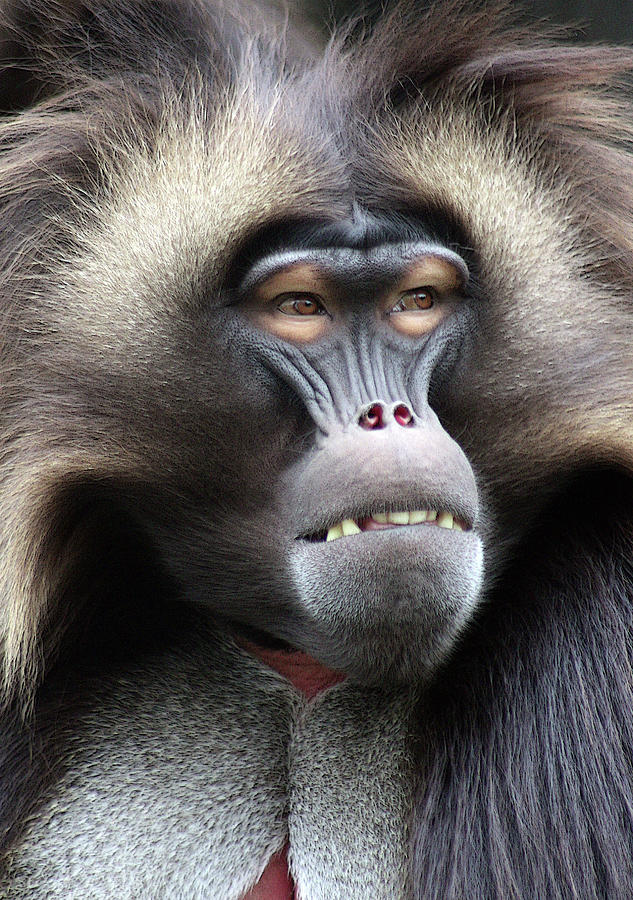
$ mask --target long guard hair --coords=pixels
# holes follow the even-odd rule
[[[477,278],[491,310],[473,352],[480,363],[449,409],[503,533],[491,555],[485,604],[473,626],[424,699],[419,714],[419,788],[413,832],[416,898],[630,898],[633,894],[633,497],[628,479],[633,467],[633,107],[625,88],[633,57],[629,49],[566,47],[514,27],[504,5],[440,2],[422,16],[412,3],[397,8],[366,37],[334,40],[321,60],[304,41],[274,27],[272,40],[258,38],[263,18],[245,26],[238,11],[201,2],[46,2],[18,0],[1,4],[5,68],[0,81],[0,288],[2,343],[0,362],[0,605],[5,705],[0,744],[0,831],[9,850],[56,770],[55,742],[72,723],[71,701],[47,693],[48,675],[77,648],[141,633],[149,598],[161,593],[163,572],[130,520],[114,548],[102,539],[102,520],[93,517],[113,481],[151,489],[160,425],[178,429],[178,409],[155,406],[143,416],[144,347],[131,372],[108,334],[118,298],[87,320],[71,276],[95,251],[92,241],[151,173],[159,190],[187,180],[197,157],[211,153],[201,134],[211,130],[228,170],[215,173],[221,225],[208,218],[206,235],[222,246],[215,259],[232,252],[231,236],[275,217],[334,215],[355,197],[370,198],[376,209],[419,207],[457,231],[477,262]],[[111,381],[89,377],[98,334],[112,364]],[[113,331],[138,328],[141,312],[136,310]],[[115,572],[107,565],[114,549],[122,561]],[[156,249],[148,233],[147,273]],[[126,243],[123,237],[103,249],[109,255]],[[138,652],[128,637],[120,653]],[[108,514],[125,524],[128,510]]]

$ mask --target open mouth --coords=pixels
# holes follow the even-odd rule
[[[419,509],[417,510],[396,510],[388,512],[377,512],[357,518],[345,518],[331,526],[327,529],[307,537],[308,540],[319,542],[328,542],[366,532],[387,530],[405,526],[430,526],[457,531],[467,531],[471,529],[466,522],[445,510]]]

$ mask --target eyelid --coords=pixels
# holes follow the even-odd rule
[[[251,294],[257,300],[264,303],[272,303],[279,296],[283,294],[301,293],[316,295],[326,307],[328,300],[328,286],[322,275],[310,263],[296,263],[293,265],[287,266],[271,274],[253,287]]]
[[[401,291],[398,295],[396,302],[387,311],[387,315],[390,315],[403,312],[418,312],[422,313],[429,312],[435,305],[438,299],[438,293],[433,287],[426,285],[420,285],[420,286]],[[404,303],[406,297],[416,294],[424,294],[428,296],[431,302],[427,307],[423,306],[413,307],[410,309],[398,309],[398,306]]]
[[[324,315],[333,318],[330,313],[323,298],[314,293],[306,291],[288,291],[273,297],[272,302],[276,304],[276,309],[286,315],[292,315],[281,308],[283,304],[289,301],[296,302],[303,300],[315,303],[317,311],[315,313],[302,315],[300,312],[296,314],[296,318],[311,318]]]
[[[464,272],[443,256],[435,255],[428,255],[414,261],[405,273],[395,291],[400,294],[417,289],[428,289],[434,291],[438,298],[447,295],[454,295],[463,291],[466,283]]]

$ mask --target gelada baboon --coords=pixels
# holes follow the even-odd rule
[[[622,84],[633,63],[629,50],[570,48],[524,33],[498,4],[398,8],[371,32],[350,30],[322,51],[270,14],[201,0],[3,0],[0,98],[1,444],[0,510],[3,707],[0,742],[4,897],[193,900],[400,900],[406,898],[627,898],[633,896],[633,317],[633,117]]]

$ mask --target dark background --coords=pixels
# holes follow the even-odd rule
[[[572,25],[571,37],[577,41],[610,41],[620,43],[633,43],[633,0],[529,0],[517,6],[525,11],[525,17],[529,20],[545,19],[551,22]],[[318,24],[327,28],[329,23],[340,20],[348,15],[357,15],[367,8],[377,11],[383,4],[374,3],[366,4],[360,3],[356,0],[301,0],[301,5],[307,9],[312,19]]]

